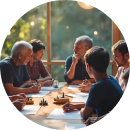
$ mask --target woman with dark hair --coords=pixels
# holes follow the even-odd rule
[[[41,86],[49,86],[53,84],[52,77],[47,70],[44,65],[42,61],[41,60],[44,54],[45,46],[40,40],[34,39],[29,42],[33,47],[33,53],[31,59],[27,64],[28,71],[31,78],[32,83],[37,83],[37,81],[40,85],[41,83]],[[40,79],[39,80],[40,74],[42,78]]]

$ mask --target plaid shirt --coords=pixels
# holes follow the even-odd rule
[[[42,61],[37,60],[37,61],[34,62],[32,67],[30,66],[30,62],[27,63],[27,68],[30,76],[32,80],[39,79],[41,73],[41,77],[43,77],[43,78],[47,76],[48,74],[49,76],[49,73],[45,67]]]

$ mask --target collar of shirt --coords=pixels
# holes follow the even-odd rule
[[[78,62],[81,64],[85,65],[86,64],[82,63],[81,58]]]
[[[16,70],[17,68],[18,70],[20,65],[16,66],[16,65],[11,57],[9,57],[11,61],[13,66],[15,66]]]
[[[27,65],[32,68],[36,68],[36,60],[31,67],[30,64],[30,63],[29,61]]]

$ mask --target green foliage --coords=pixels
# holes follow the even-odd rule
[[[106,16],[103,12],[95,8],[88,10],[83,9],[78,5],[76,1],[64,0],[59,0],[61,1],[57,1],[51,2],[51,46],[52,44],[51,53],[51,59],[54,60],[64,60],[70,55],[73,53],[73,45],[75,41],[76,38],[82,35],[86,35],[90,36],[93,40],[94,42],[94,46],[101,46],[105,47],[108,51],[110,55],[111,59],[112,57],[111,53],[112,37],[112,22],[110,18]],[[34,8],[22,16],[13,26],[10,31],[12,33],[6,37],[2,50],[1,58],[3,59],[5,57],[9,55],[11,55],[11,51],[12,47],[16,41],[23,40],[27,41],[28,42],[33,39],[38,39],[42,41],[45,45],[46,47],[47,43],[47,19],[46,4],[44,4]],[[59,81],[63,81],[64,65],[61,65],[57,66],[53,65],[51,69],[52,69],[52,75],[54,78],[57,77]],[[45,53],[43,57],[43,61],[47,59],[47,53],[45,49]],[[98,35],[94,35],[94,31],[98,31]],[[32,24],[30,23],[34,23],[34,25]],[[110,71],[110,67],[108,71]]]
[[[47,22],[46,19],[42,19],[41,22],[42,23],[41,28],[43,30],[45,30]]]
[[[1,59],[2,60],[8,56],[7,54],[3,53],[2,52],[0,57]]]
[[[22,18],[20,18],[14,25],[14,27],[18,27],[23,25],[27,22]]]
[[[11,51],[12,47],[13,46],[15,42],[22,40],[28,41],[28,42],[33,39],[39,39],[46,44],[46,38],[47,40],[46,35],[47,37],[46,30],[46,23],[47,25],[46,18],[46,4],[45,4],[38,6],[35,8],[31,10],[22,16],[13,26],[10,31],[12,33],[6,37],[2,50],[2,53],[4,53],[8,55],[11,55]],[[36,24],[33,26],[31,26],[31,22],[33,21]],[[46,52],[45,55],[44,59],[46,59]]]
[[[52,6],[51,15],[52,21],[51,30],[52,34],[51,37],[53,52],[52,59],[56,59],[65,60],[67,56],[64,54],[71,55],[73,52],[73,45],[75,41],[76,38],[82,35],[87,35],[91,37],[94,41],[94,45],[98,46],[102,46],[106,48],[109,52],[109,53],[111,57],[111,48],[110,50],[112,43],[112,32],[111,34],[112,28],[112,23],[111,19],[107,17],[104,13],[95,8],[88,10],[83,9],[78,5],[76,1],[66,1],[62,2],[51,2],[51,8]],[[94,35],[94,31],[98,31],[98,35]],[[66,49],[58,49],[64,47]],[[67,26],[69,27],[67,30]],[[57,46],[58,43],[58,48]]]
[[[30,37],[30,24],[28,22],[26,23],[25,24],[21,26],[19,34],[20,39],[25,39],[23,40],[28,41]]]

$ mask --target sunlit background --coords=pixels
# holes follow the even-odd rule
[[[51,2],[51,59],[54,60],[66,60],[66,59],[69,55],[73,54],[73,45],[75,41],[76,38],[82,35],[87,35],[92,38],[94,42],[94,46],[101,46],[107,49],[110,55],[110,59],[112,60],[111,45],[112,47],[112,20],[105,14],[103,12],[92,6],[86,1],[86,3],[79,2],[66,0],[60,0],[62,1],[57,1]],[[28,41],[28,42],[33,39],[38,39],[42,41],[45,45],[47,49],[47,7],[46,3],[36,7],[31,10],[22,16],[13,26],[7,35],[7,36],[4,43],[1,55],[1,59],[2,59],[10,55],[11,55],[11,50],[13,45],[16,41],[23,40]],[[57,77],[59,81],[64,81],[63,75],[64,73],[64,65],[52,65],[51,68],[51,74],[53,78]],[[112,67],[110,64],[107,70],[108,74],[112,74]],[[45,53],[42,60],[47,60],[47,52],[45,49]],[[123,37],[122,35],[122,39],[124,39]]]

